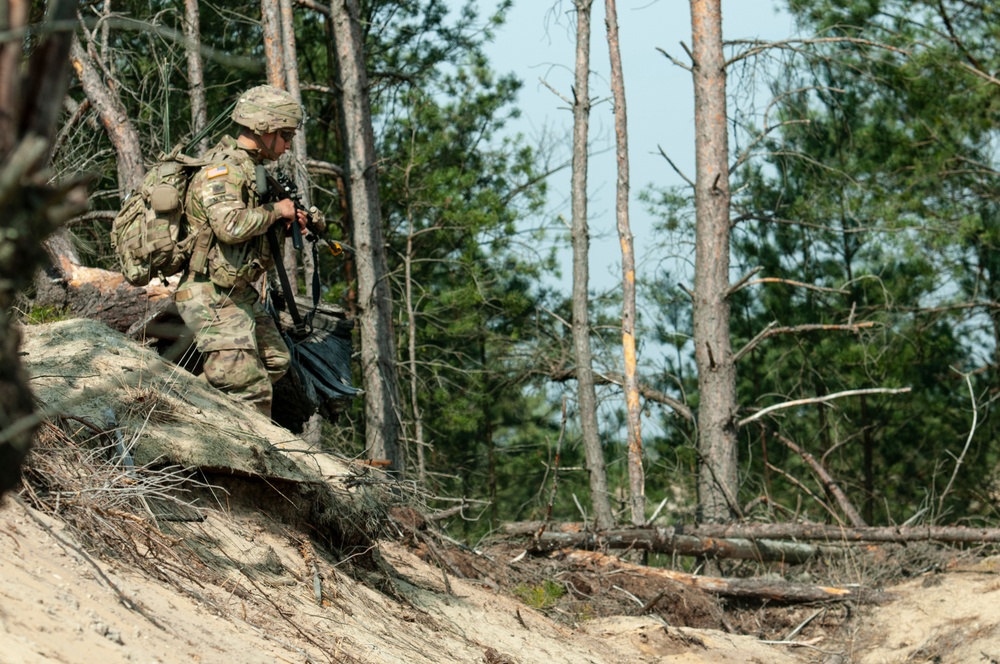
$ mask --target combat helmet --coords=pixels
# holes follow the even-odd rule
[[[268,85],[261,85],[252,88],[243,93],[235,105],[231,119],[238,124],[248,128],[259,135],[283,129],[293,129],[298,127],[303,117],[302,108],[289,93],[276,87]]]

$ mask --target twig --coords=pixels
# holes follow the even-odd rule
[[[661,511],[664,507],[668,499],[666,496],[660,503],[656,509],[650,517],[646,521],[644,525],[648,526],[653,523],[658,516]]]
[[[789,401],[767,407],[748,417],[738,422],[736,426],[741,427],[763,417],[767,414],[779,410],[808,404],[823,403],[840,398],[854,396],[870,394],[899,394],[911,392],[910,386],[904,388],[873,388],[854,390],[849,390],[818,397]]]
[[[800,481],[784,470],[770,463],[766,463],[767,467],[781,475],[815,501],[829,513],[836,520],[838,525],[844,527],[843,521],[834,509],[821,499]]]
[[[811,467],[822,483],[824,487],[834,498],[854,527],[864,527],[868,525],[860,515],[823,465],[812,455],[784,436],[776,434],[777,438],[790,449],[797,454]]]
[[[543,78],[539,78],[539,82],[547,88],[554,94],[562,100],[571,107],[574,105],[572,101],[567,98],[559,92]]]
[[[645,614],[649,612],[666,594],[666,590],[660,590],[655,596],[643,605],[640,614]]]
[[[774,277],[765,277],[753,281],[741,282],[737,285],[740,288],[763,284],[778,284],[789,285],[820,292],[830,293],[844,295],[848,295],[850,292],[842,288],[836,288],[824,287],[793,280]],[[739,289],[735,286],[729,289],[729,295]]]
[[[781,640],[785,641],[789,641],[799,633],[800,631],[817,617],[826,611],[826,608],[821,608],[814,613],[801,623]]]
[[[122,606],[141,615],[162,631],[169,631],[144,610],[127,598],[121,590],[111,580],[90,556],[81,548],[66,540],[40,519],[28,505],[18,496],[11,495],[12,499],[20,505],[25,513],[29,517],[57,542],[64,548],[68,548],[84,559],[95,571],[99,577],[114,593]]]
[[[573,495],[573,499],[575,504],[583,519],[586,528],[589,521],[586,512],[582,506],[578,498],[574,492]]]
[[[693,71],[693,67],[683,62],[676,59],[663,49],[659,47],[656,47],[657,52],[658,51],[674,64],[690,72]]]
[[[553,469],[553,477],[552,486],[545,516],[540,527],[535,535],[536,542],[545,530],[551,518],[553,508],[557,493],[561,452],[561,446],[565,432],[567,419],[566,397],[564,396],[562,400],[562,414],[561,425],[556,447]]]
[[[692,188],[695,187],[695,183],[685,175],[673,161],[669,158],[665,152],[662,147],[658,146],[658,150],[663,157],[677,174],[691,186]]]
[[[634,601],[641,607],[645,607],[645,603],[633,594],[617,585],[613,585],[612,588],[617,590],[621,592]]]
[[[942,513],[944,500],[946,496],[950,491],[964,460],[964,458],[969,448],[978,423],[978,409],[973,389],[970,374],[961,374],[965,379],[969,390],[973,416],[970,430],[965,445],[961,454],[956,461],[955,467],[946,487],[939,498],[938,511],[939,516]]]
[[[729,296],[741,289],[753,276],[764,270],[764,266],[757,266],[751,270],[738,281],[729,288],[726,295]]]

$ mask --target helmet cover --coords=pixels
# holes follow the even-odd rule
[[[232,120],[259,135],[284,129],[296,129],[303,119],[302,108],[287,91],[268,85],[261,85],[250,89],[243,93],[235,105],[232,115]]]

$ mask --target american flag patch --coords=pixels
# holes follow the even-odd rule
[[[221,164],[211,168],[206,171],[206,175],[207,179],[211,179],[216,177],[223,176],[228,174],[228,166],[225,164]]]

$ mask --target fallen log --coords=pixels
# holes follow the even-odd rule
[[[35,306],[48,306],[67,310],[75,316],[99,321],[112,328],[135,338],[140,331],[132,329],[138,321],[148,321],[158,316],[172,301],[172,293],[176,287],[177,276],[165,284],[156,279],[143,287],[135,287],[126,282],[121,273],[81,265],[79,257],[64,232],[49,239],[45,244],[51,262],[49,267],[35,276]]]
[[[560,550],[552,556],[575,567],[603,573],[624,572],[641,576],[652,584],[679,583],[714,595],[786,604],[825,602],[853,602],[869,604],[885,603],[895,598],[889,593],[858,587],[839,587],[798,584],[769,579],[705,577],[661,568],[648,567],[625,562],[615,557],[597,552],[573,550]]]
[[[626,533],[640,541],[651,540],[653,531],[662,530],[666,533],[657,537],[663,538],[671,535],[708,539],[730,539],[792,541],[819,541],[839,544],[864,542],[887,543],[901,543],[919,541],[929,541],[953,544],[974,544],[1000,542],[1000,529],[957,526],[923,526],[849,527],[820,524],[767,523],[739,524],[715,524],[679,525],[662,528],[638,528],[594,534],[603,536],[617,532],[616,538],[626,537]],[[516,536],[534,536],[536,532],[583,533],[588,532],[586,524],[574,522],[544,524],[540,521],[507,523],[502,527],[505,533]]]
[[[957,526],[924,526],[846,527],[818,524],[800,524],[775,523],[771,524],[703,524],[695,526],[678,526],[674,528],[676,533],[700,537],[741,538],[762,538],[780,540],[804,540],[847,543],[866,542],[895,543],[926,541],[954,544],[972,544],[1000,542],[1000,529]]]
[[[504,525],[504,532],[509,535],[532,538],[526,547],[531,553],[542,553],[567,548],[588,550],[625,549],[690,556],[760,561],[778,561],[790,564],[801,564],[818,557],[842,554],[841,548],[761,539],[702,537],[676,534],[671,528],[635,528],[586,533],[580,529],[581,524],[549,524],[547,529],[540,532],[540,522],[524,522]]]

